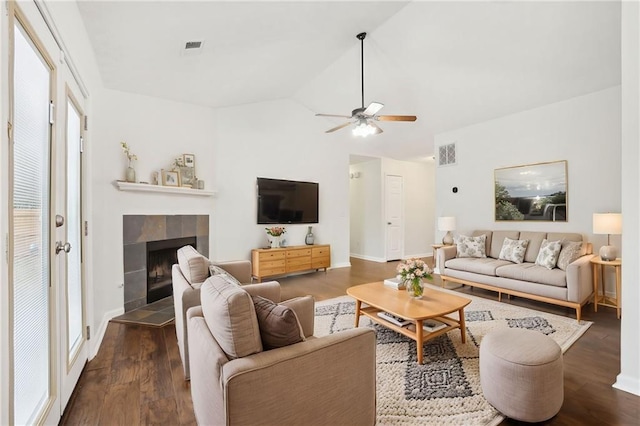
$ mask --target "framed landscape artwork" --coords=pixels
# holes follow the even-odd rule
[[[495,221],[544,221],[567,222],[568,193],[567,170],[567,161],[550,162],[495,169],[494,177],[495,181]]]

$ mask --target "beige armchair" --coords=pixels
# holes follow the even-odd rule
[[[209,265],[213,264],[222,268],[242,283],[251,283],[251,263],[247,260],[234,261],[217,263],[211,262],[191,246],[184,246],[177,251],[178,263],[172,266],[172,279],[176,333],[179,350],[183,365],[185,380],[189,379],[188,337],[186,315],[189,308],[200,305],[200,288],[205,279],[209,277]]]
[[[313,338],[314,302],[310,296],[292,299],[281,303],[292,309],[299,321],[306,340],[291,345],[263,351],[253,302],[250,296],[261,296],[279,302],[272,298],[280,293],[279,284],[274,282],[237,287],[224,282],[223,278],[215,276],[206,280],[201,289],[202,305],[188,310],[189,352],[191,373],[191,393],[197,423],[203,425],[373,425],[376,418],[376,349],[375,332],[369,328],[355,328],[319,338]]]

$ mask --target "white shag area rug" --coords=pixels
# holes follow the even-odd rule
[[[452,293],[473,300],[465,309],[467,333],[466,344],[461,344],[460,330],[454,330],[424,344],[424,356],[423,365],[416,365],[416,342],[382,326],[373,324],[367,317],[361,317],[360,326],[374,327],[377,333],[377,425],[497,425],[505,418],[485,400],[482,393],[479,375],[479,346],[483,336],[492,330],[506,327],[536,330],[554,339],[562,347],[563,354],[593,323],[584,321],[578,323],[575,319],[519,307],[466,294],[457,293],[433,286],[439,290]],[[349,295],[316,303],[315,336],[326,335],[354,327],[355,301]]]

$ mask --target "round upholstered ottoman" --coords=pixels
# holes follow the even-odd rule
[[[482,340],[480,347],[480,377],[483,394],[490,404],[507,417],[525,422],[538,422],[547,420],[558,413],[563,403],[563,365],[561,348],[553,339],[539,332],[523,329],[503,329],[488,333]]]

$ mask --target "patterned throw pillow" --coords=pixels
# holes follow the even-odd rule
[[[225,270],[216,265],[210,264],[209,269],[211,276],[218,275],[224,279],[228,282],[240,286],[242,285],[236,278],[231,275]]]
[[[529,240],[515,240],[505,237],[499,256],[499,259],[503,260],[507,260],[518,264],[523,262],[524,257]]]
[[[549,241],[545,239],[542,242],[538,255],[535,262],[536,265],[544,266],[546,268],[551,270],[556,267],[556,265],[562,246],[561,241]]]
[[[456,240],[457,252],[457,257],[462,258],[486,258],[486,249],[485,247],[486,235],[483,235],[472,237],[462,235],[458,236]]]
[[[558,268],[565,271],[569,264],[576,260],[584,254],[583,250],[583,246],[582,242],[564,242],[563,247],[560,252],[559,257],[557,263]]]

